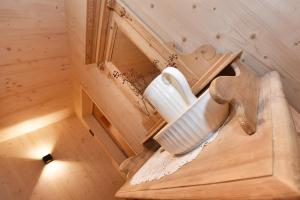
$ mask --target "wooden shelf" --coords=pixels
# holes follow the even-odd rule
[[[158,180],[136,185],[130,185],[129,180],[124,184],[116,194],[117,197],[128,198],[175,199],[250,199],[295,198],[300,198],[300,192],[299,174],[300,168],[300,151],[296,132],[287,102],[283,93],[279,75],[275,72],[271,72],[262,78],[259,104],[258,121],[258,125],[256,133],[250,136],[244,133],[240,126],[236,114],[221,131],[217,139],[204,149],[202,153],[193,161],[189,163],[173,174],[162,178]]]

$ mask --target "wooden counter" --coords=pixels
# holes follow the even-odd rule
[[[275,72],[270,72],[262,78],[258,115],[258,123],[257,132],[253,135],[249,136],[243,132],[238,123],[237,117],[234,115],[228,123],[221,131],[217,139],[205,148],[195,160],[187,164],[173,174],[157,180],[137,185],[130,185],[129,180],[124,184],[116,194],[117,197],[130,198],[169,199],[254,199],[291,198],[300,199],[300,154],[298,141],[294,125],[287,102],[283,93],[279,75]]]

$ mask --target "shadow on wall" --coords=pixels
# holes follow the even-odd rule
[[[74,162],[67,161],[55,160],[45,165],[40,159],[37,160],[29,158],[11,157],[2,154],[0,157],[1,161],[0,163],[1,173],[0,178],[1,182],[0,191],[1,195],[0,200],[16,199],[21,200],[35,199],[41,196],[41,190],[49,190],[49,195],[53,190],[51,182],[55,183],[56,182],[63,178],[67,178],[71,176],[70,168],[71,170],[76,166]],[[54,193],[50,196],[45,197],[45,199],[53,199]]]
[[[0,150],[0,179],[1,183],[0,190],[0,199],[25,199],[31,199],[35,194],[35,188],[39,185],[44,183],[46,179],[50,181],[52,177],[58,177],[54,174],[62,175],[63,170],[66,164],[62,161],[54,161],[45,165],[41,158],[49,153],[52,153],[55,148],[55,142],[53,142],[53,138],[46,143],[41,143],[40,145],[36,145],[33,138],[29,138],[23,137],[1,143]],[[41,141],[36,141],[39,143]]]
[[[37,160],[22,158],[9,157],[9,155],[5,155],[1,154],[0,157],[0,165],[1,171],[0,178],[1,182],[0,191],[1,195],[0,199],[26,199],[30,199],[35,186],[39,179],[44,166],[44,165],[41,161]]]
[[[30,134],[22,137],[17,138],[1,143],[0,152],[0,170],[1,168],[0,177],[1,183],[0,190],[0,200],[15,199],[35,199],[36,195],[40,195],[42,190],[46,191],[49,190],[49,194],[53,189],[53,184],[60,179],[69,177],[71,175],[70,169],[74,168],[75,162],[70,161],[77,158],[67,155],[61,155],[57,150],[56,145],[60,137],[46,137],[44,141],[39,138],[33,137]],[[46,164],[42,161],[42,157],[50,153],[51,154],[57,155],[52,162]],[[52,194],[53,195],[44,198],[51,199],[56,195]],[[51,130],[49,132],[51,135]]]

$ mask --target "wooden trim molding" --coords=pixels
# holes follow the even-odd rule
[[[111,9],[110,9],[115,2],[112,0],[87,0],[87,4],[86,25],[86,45],[85,60],[85,64],[100,63],[104,60],[107,33],[109,28],[109,21]]]
[[[126,142],[124,138],[119,134],[117,129],[112,125],[107,117],[103,115],[101,110],[99,106],[95,104],[91,97],[90,97],[86,91],[82,87],[81,91],[82,99],[82,112],[81,116],[83,124],[93,133],[92,136],[94,136],[96,140],[101,146],[108,157],[109,157],[116,169],[118,169],[119,165],[128,157],[136,154]],[[102,117],[108,125],[101,123]]]

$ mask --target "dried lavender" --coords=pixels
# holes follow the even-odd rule
[[[150,116],[150,113],[146,105],[146,102],[144,97],[143,94],[144,91],[148,85],[152,80],[152,77],[157,75],[158,74],[157,70],[153,70],[147,73],[148,74],[143,74],[135,72],[133,68],[131,68],[126,72],[124,72],[122,73],[118,71],[113,71],[112,76],[117,79],[121,79],[123,85],[127,85],[133,92],[141,101],[143,105],[145,111],[144,113],[148,116]]]

